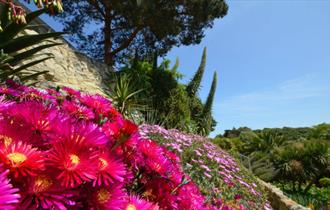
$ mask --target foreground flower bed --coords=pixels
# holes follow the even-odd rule
[[[266,199],[265,195],[259,186],[257,186],[255,178],[239,165],[235,160],[235,159],[209,141],[209,139],[196,135],[190,135],[182,133],[177,130],[167,130],[159,126],[153,125],[142,125],[139,130],[142,137],[146,139],[152,138],[180,156],[184,170],[199,187],[209,203],[221,209],[272,209]]]
[[[125,119],[114,109],[109,101],[101,96],[83,94],[70,88],[42,90],[38,90],[19,85],[9,81],[7,85],[0,87],[0,209],[116,209],[137,210],[174,209],[183,210],[218,209],[214,206],[210,205],[189,176],[184,172],[180,165],[180,159],[176,154],[159,145],[148,138],[141,138],[136,125]]]

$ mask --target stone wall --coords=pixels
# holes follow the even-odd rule
[[[285,196],[281,190],[274,186],[259,179],[258,180],[260,185],[268,194],[268,200],[273,208],[275,210],[309,210],[311,209],[298,204],[286,196]]]
[[[44,88],[51,86],[66,86],[70,87],[87,92],[92,93],[96,93],[104,95],[110,82],[107,79],[107,74],[113,71],[113,70],[104,64],[98,61],[94,61],[86,56],[76,51],[63,39],[58,39],[54,41],[61,43],[62,45],[57,46],[44,50],[40,53],[50,53],[54,55],[54,58],[41,63],[37,65],[32,67],[31,70],[45,71],[46,70],[50,72],[46,74],[39,77],[40,82],[36,85]],[[36,34],[36,31],[29,30],[25,30],[24,34]]]

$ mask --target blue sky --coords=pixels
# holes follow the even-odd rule
[[[205,100],[211,83],[213,71],[217,71],[219,79],[213,112],[218,123],[215,131],[211,136],[234,127],[247,126],[252,128],[277,127],[289,126],[293,127],[308,126],[330,121],[330,1],[271,1],[265,0],[256,1],[250,0],[240,1],[228,1],[229,13],[224,19],[216,21],[213,28],[206,32],[206,36],[201,45],[175,48],[168,54],[168,58],[174,61],[177,55],[180,59],[180,71],[187,77],[182,81],[187,82],[198,67],[203,47],[206,46],[208,50],[206,73],[203,79],[203,87],[200,92],[201,98]]]
[[[179,71],[186,76],[181,82],[188,82],[198,67],[203,47],[206,46],[208,50],[206,72],[204,76],[200,93],[201,98],[205,100],[211,84],[213,70],[217,71],[219,77],[213,112],[218,124],[212,136],[234,127],[247,126],[252,128],[277,127],[289,126],[294,127],[309,126],[324,122],[330,122],[330,6],[330,1],[278,0],[233,0],[227,1],[229,5],[229,13],[225,18],[216,21],[213,28],[206,31],[206,35],[201,44],[193,46],[174,48],[166,57],[174,62],[177,56],[180,60],[180,66]],[[55,25],[56,30],[61,28]]]

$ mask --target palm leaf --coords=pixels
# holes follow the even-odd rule
[[[12,56],[13,58],[8,62],[12,65],[16,65],[23,60],[24,60],[31,57],[36,53],[40,52],[41,50],[55,46],[62,45],[61,43],[53,43],[49,44],[45,44],[23,52],[16,54]]]
[[[18,24],[14,22],[8,23],[10,24],[3,28],[3,32],[1,33],[0,34],[0,40],[4,41],[2,42],[7,42],[14,38],[17,34],[21,32],[28,24],[36,18],[38,17],[45,12],[46,12],[46,9],[41,9],[30,13],[26,15],[25,20],[26,18],[26,24]]]
[[[50,71],[42,71],[40,72],[39,72],[32,74],[29,75],[21,78],[22,83],[23,82],[33,79],[37,78],[39,75],[45,74],[49,72]]]
[[[41,34],[33,35],[27,35],[13,39],[5,43],[1,44],[0,45],[0,49],[3,49],[5,53],[9,53],[8,54],[17,52],[18,51],[31,46],[39,43],[46,39],[51,38],[55,38],[59,37],[65,33],[61,32],[54,32],[52,33]]]

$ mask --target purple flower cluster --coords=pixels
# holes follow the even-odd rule
[[[220,209],[263,209],[267,210],[271,208],[265,197],[265,195],[256,183],[256,179],[250,174],[229,154],[219,148],[208,139],[198,135],[186,134],[174,129],[168,130],[156,125],[143,125],[139,127],[140,135],[144,138],[151,138],[157,141],[176,153],[181,157],[182,163],[186,173],[188,173],[192,179],[199,187],[203,193],[207,198],[208,202]]]

